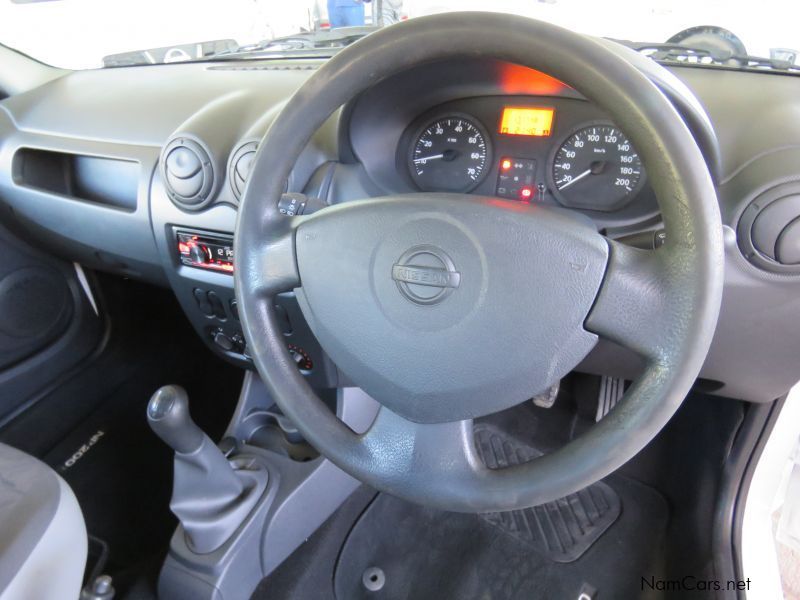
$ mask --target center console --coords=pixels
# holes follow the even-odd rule
[[[174,483],[171,510],[180,518],[158,580],[159,597],[180,600],[244,600],[250,597],[258,582],[273,571],[319,527],[360,484],[300,439],[292,424],[281,415],[257,374],[248,371],[231,423],[218,448],[192,423],[188,413],[188,398],[180,388],[168,385],[156,392],[148,406],[148,419],[155,432],[175,450]],[[331,392],[326,399],[339,418],[356,432],[364,432],[374,420],[379,405],[356,387]]]
[[[213,352],[248,370],[235,413],[219,448],[206,448],[204,463],[214,463],[212,480],[229,479],[226,489],[204,489],[202,482],[186,481],[197,456],[188,457],[175,439],[183,439],[190,427],[166,428],[156,423],[161,417],[160,401],[154,404],[151,419],[162,438],[175,448],[176,485],[171,506],[180,520],[158,580],[160,597],[237,600],[249,597],[256,585],[316,530],[360,484],[315,451],[277,407],[253,367],[249,341],[242,328],[234,285],[236,262],[233,247],[237,210],[234,202],[214,202],[193,210],[175,202],[164,186],[161,170],[155,171],[150,187],[150,204],[153,235],[168,283],[193,327]],[[309,329],[293,291],[276,296],[275,305],[287,348],[311,386],[321,391],[332,410],[355,431],[365,431],[376,415],[377,404],[360,390],[348,387]],[[226,510],[210,512],[193,501],[198,489],[206,497],[213,497]],[[326,196],[313,175],[305,189],[316,198]],[[238,486],[250,491],[245,495],[235,493]]]
[[[233,250],[233,232],[235,228],[236,208],[229,204],[216,204],[201,211],[191,212],[177,206],[172,202],[160,180],[160,174],[156,172],[151,188],[151,207],[154,235],[166,276],[178,300],[192,325],[205,342],[215,353],[236,364],[248,368],[253,368],[249,345],[239,319],[238,302],[234,288],[235,257]],[[287,348],[296,361],[299,369],[315,388],[334,388],[341,384],[335,367],[322,350],[308,327],[293,293],[289,292],[277,296],[276,309],[283,328]]]

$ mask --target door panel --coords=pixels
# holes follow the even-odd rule
[[[100,344],[104,328],[103,320],[89,300],[88,281],[80,282],[76,265],[53,257],[30,245],[4,225],[0,223],[0,426],[22,410],[40,394],[51,387],[88,357]]]

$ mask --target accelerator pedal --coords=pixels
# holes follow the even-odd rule
[[[615,407],[624,394],[625,388],[625,380],[613,377],[601,376],[595,420],[597,423],[604,417]]]

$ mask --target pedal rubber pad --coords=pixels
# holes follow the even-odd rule
[[[539,553],[556,562],[563,563],[573,562],[582,556],[619,517],[622,509],[620,498],[614,490],[603,482],[599,482],[559,500],[526,509],[506,512],[486,513],[481,516],[488,522],[530,546]],[[477,451],[487,468],[496,469],[523,463],[542,455],[539,451],[506,434],[491,424],[479,423],[474,427],[474,438]]]

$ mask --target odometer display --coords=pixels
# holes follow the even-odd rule
[[[481,180],[485,174],[490,160],[488,141],[483,128],[470,118],[458,114],[439,118],[423,127],[413,139],[409,164],[410,174],[421,190],[432,191],[463,192],[473,189]]]
[[[605,124],[584,126],[570,135],[556,151],[552,164],[552,180],[555,196],[564,206],[605,211],[613,210],[621,207],[633,198],[644,182],[644,171],[638,154],[626,136],[616,126]]]

